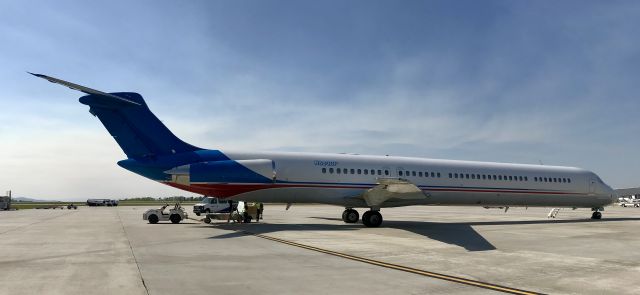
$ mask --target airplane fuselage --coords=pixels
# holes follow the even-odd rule
[[[414,184],[424,192],[425,198],[412,200],[390,199],[379,206],[390,207],[412,205],[530,206],[567,207],[580,207],[597,208],[612,203],[615,198],[613,191],[595,173],[579,168],[552,166],[445,160],[386,156],[372,156],[345,154],[298,153],[268,152],[261,153],[227,152],[206,150],[197,152],[181,161],[179,155],[175,157],[177,161],[161,160],[168,164],[157,168],[153,174],[134,168],[140,165],[127,164],[127,160],[120,162],[123,167],[165,184],[196,193],[235,200],[292,203],[324,203],[350,207],[369,207],[361,197],[366,191],[378,185],[380,179],[402,179]],[[196,175],[191,164],[213,163],[208,170]],[[183,167],[183,175],[191,175],[182,180],[175,176],[171,179],[172,167]],[[215,162],[228,162],[241,163],[238,167],[216,167]],[[252,171],[254,175],[242,176],[244,171],[231,171],[245,169]]]

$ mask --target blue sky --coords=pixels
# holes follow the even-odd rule
[[[141,93],[157,116],[183,140],[202,147],[225,149],[362,153],[505,162],[576,166],[594,171],[616,188],[640,186],[639,125],[640,45],[640,1],[620,1],[114,1],[91,3],[84,1],[3,1],[0,5],[0,106],[0,190],[13,189],[16,195],[50,199],[190,195],[134,175],[114,164],[125,156],[97,119],[76,101],[81,94],[27,75],[25,71],[44,73],[104,91],[133,91]]]

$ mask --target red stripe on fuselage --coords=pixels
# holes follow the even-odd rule
[[[206,183],[201,183],[186,185],[170,182],[162,182],[168,185],[181,189],[204,195],[215,196],[221,198],[225,198],[249,192],[266,189],[279,188],[305,188],[354,189],[370,189],[375,185],[367,186],[324,185],[322,184],[260,184]],[[530,194],[563,195],[576,194],[581,193],[548,191],[510,190],[469,189],[459,188],[429,188],[422,191],[465,192],[490,193],[507,193]]]

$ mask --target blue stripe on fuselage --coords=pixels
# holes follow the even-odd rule
[[[219,150],[198,150],[200,151],[189,152],[155,158],[155,159],[142,160],[128,159],[119,161],[118,165],[130,171],[150,179],[157,181],[165,181],[170,180],[170,175],[163,172],[165,171],[180,166],[195,163],[210,161],[226,161],[231,160]]]

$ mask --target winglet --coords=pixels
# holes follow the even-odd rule
[[[140,106],[141,104],[137,102],[124,98],[108,93],[93,89],[83,86],[66,81],[62,80],[52,77],[46,75],[29,72],[26,72],[32,75],[44,79],[50,82],[62,85],[74,90],[80,91],[84,93],[93,95],[97,95],[117,100],[129,104],[136,105]]]

